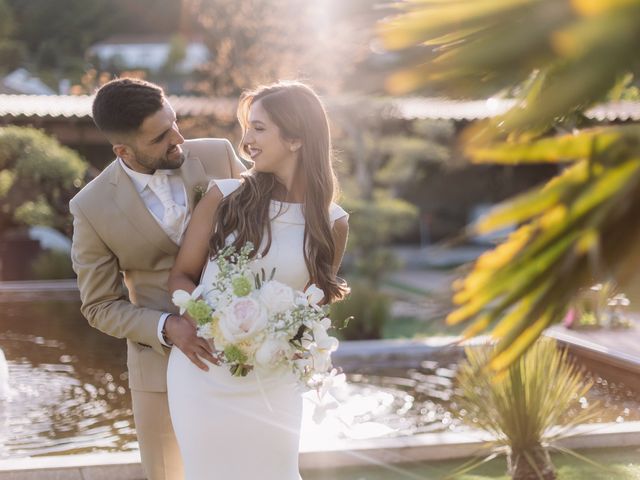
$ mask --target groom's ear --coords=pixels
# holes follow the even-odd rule
[[[112,146],[112,150],[116,156],[120,158],[127,163],[131,160],[132,150],[125,144],[117,143]]]

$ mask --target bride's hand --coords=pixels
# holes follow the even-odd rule
[[[205,371],[209,371],[209,367],[201,360],[205,359],[216,365],[220,364],[219,359],[214,355],[214,351],[211,344],[206,340],[196,335],[196,327],[194,321],[182,316],[170,315],[166,321],[165,327],[167,338],[189,358],[196,366]]]

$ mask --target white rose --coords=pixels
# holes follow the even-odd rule
[[[290,350],[289,344],[283,339],[267,339],[258,349],[255,354],[256,363],[263,366],[270,366],[287,357]]]
[[[260,289],[259,294],[259,298],[262,303],[271,313],[275,314],[282,313],[290,309],[294,306],[294,291],[288,286],[280,282],[273,280],[264,283]]]
[[[224,337],[228,342],[233,343],[248,339],[264,329],[267,324],[268,319],[266,310],[261,306],[259,302],[250,297],[241,297],[236,299],[226,308],[220,312],[220,316],[219,327]]]
[[[316,284],[312,284],[304,292],[306,296],[308,302],[310,306],[316,306],[324,299],[325,295],[322,289],[316,286]]]

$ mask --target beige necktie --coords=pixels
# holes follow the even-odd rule
[[[186,207],[178,204],[174,201],[168,176],[165,172],[156,171],[149,182],[148,185],[151,190],[158,198],[161,202],[164,208],[162,223],[165,230],[169,236],[176,244],[180,244],[182,235],[184,222],[186,217],[187,211]]]

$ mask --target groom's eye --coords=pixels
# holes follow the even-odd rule
[[[153,144],[157,144],[161,142],[164,138],[166,134],[166,131],[159,136],[155,138],[150,142]]]

